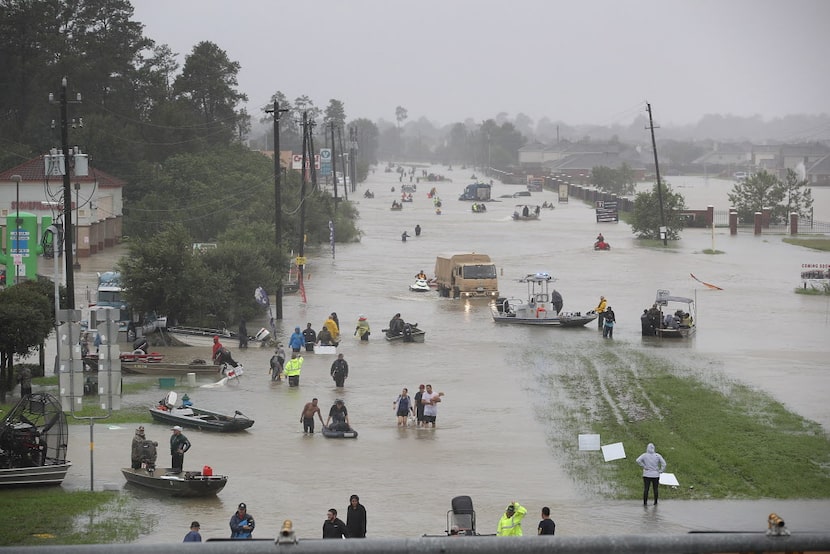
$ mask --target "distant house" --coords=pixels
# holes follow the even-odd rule
[[[640,181],[645,179],[646,169],[636,158],[622,156],[616,152],[589,152],[568,154],[560,159],[544,163],[543,167],[552,175],[566,175],[570,180],[582,183],[589,181],[593,168],[602,166],[617,170],[625,164],[633,171],[636,180]]]
[[[748,145],[732,143],[715,143],[712,151],[706,153],[693,161],[693,164],[720,167],[724,169],[749,166],[752,162],[752,147]]]
[[[826,156],[817,161],[807,168],[806,173],[807,180],[810,185],[819,186],[830,186],[830,155],[826,155]]]
[[[71,194],[72,220],[77,229],[76,257],[85,257],[121,242],[123,219],[123,188],[126,182],[103,171],[89,167],[88,176],[71,176],[72,189]],[[53,221],[62,220],[63,190],[63,175],[46,174],[46,156],[40,156],[10,169],[0,172],[0,225],[5,225],[6,217],[18,210],[34,214],[40,219],[44,216],[52,216]],[[19,188],[11,176],[21,176]],[[2,244],[6,244],[4,227]]]

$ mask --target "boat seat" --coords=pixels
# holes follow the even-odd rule
[[[171,412],[176,415],[181,415],[186,416],[195,414],[191,408],[181,408],[179,409],[175,409]]]

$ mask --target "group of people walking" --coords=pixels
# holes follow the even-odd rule
[[[403,427],[407,426],[409,418],[414,418],[416,427],[426,427],[431,424],[433,428],[436,426],[437,418],[437,406],[442,400],[444,392],[435,392],[431,384],[421,384],[414,398],[409,396],[407,388],[403,388],[401,392],[393,402],[393,410],[395,411],[397,419],[397,425]]]

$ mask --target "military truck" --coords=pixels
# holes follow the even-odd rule
[[[443,297],[461,298],[466,297],[498,297],[498,284],[496,268],[488,255],[482,254],[471,253],[436,257],[435,277],[439,294]]]
[[[473,184],[467,185],[464,191],[459,197],[460,201],[491,201],[491,185],[483,183],[475,183]]]

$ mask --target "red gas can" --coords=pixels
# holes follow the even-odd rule
[[[202,474],[204,476],[212,476],[213,472],[212,467],[206,465],[203,467]]]

